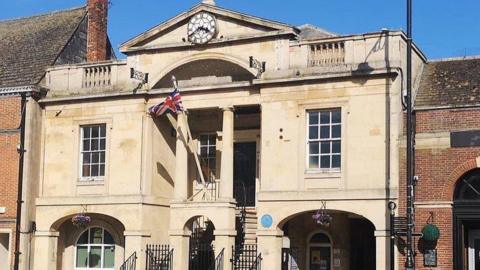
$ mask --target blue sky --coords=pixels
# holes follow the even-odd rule
[[[405,0],[252,0],[217,0],[217,5],[242,12],[295,25],[310,23],[340,34],[353,34],[379,30],[384,27],[391,29],[405,29]],[[480,55],[480,0],[414,0],[414,40],[430,59],[470,55]],[[200,0],[113,0],[109,16],[109,32],[112,42],[115,47],[132,37],[168,19],[200,2]],[[16,0],[10,1],[2,0],[0,4],[0,20],[26,16],[84,5],[87,0]]]

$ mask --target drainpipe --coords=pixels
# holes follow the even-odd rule
[[[25,148],[24,150],[25,134],[25,123],[26,115],[27,93],[21,93],[21,121],[19,129],[20,129],[20,141],[17,150],[19,154],[18,177],[18,184],[16,220],[15,240],[14,263],[14,270],[18,270],[19,269],[20,245],[21,221],[21,217],[23,200],[22,196],[23,186],[23,178],[24,158]]]
[[[407,235],[406,240],[407,250],[405,266],[407,270],[415,270],[414,245],[414,241],[413,237],[415,225],[414,214],[414,140],[414,136],[412,106],[412,0],[407,0],[407,146],[407,188],[406,192],[407,202],[406,208],[407,212]]]

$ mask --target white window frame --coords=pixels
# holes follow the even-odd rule
[[[214,147],[214,156],[209,158],[207,154],[207,158],[208,162],[207,166],[209,166],[211,163],[212,158],[213,159],[214,169],[215,167],[214,174],[215,178],[217,178],[218,173],[217,170],[217,159],[216,155],[217,147],[216,143],[217,139],[217,134],[215,133],[203,133],[198,135],[198,147],[197,152],[200,159],[202,159],[201,149],[205,147],[206,147],[209,151],[211,147]],[[202,142],[201,137],[203,136],[207,136],[209,137],[208,141],[210,141],[210,137],[213,137],[215,143],[213,144],[202,145]],[[214,181],[215,179],[210,179],[208,175],[206,180],[210,181]]]
[[[94,124],[90,124],[80,125],[79,148],[79,179],[81,182],[88,181],[104,181],[107,169],[107,148],[108,140],[107,142],[108,132],[108,125],[105,123],[96,123]],[[98,139],[105,139],[104,150],[100,149],[100,141],[98,144],[98,151],[83,151],[84,135],[84,128],[91,127],[97,127],[102,125],[105,129],[105,137],[102,137],[100,132]],[[100,153],[103,152],[104,159],[103,164],[100,160],[100,156],[98,163],[93,164],[99,165],[99,175],[100,173],[100,166],[103,165],[104,167],[103,175],[93,176],[83,176],[83,159],[84,153],[91,153],[96,152]],[[90,167],[93,163],[88,163]],[[90,135],[90,143],[92,138]],[[90,175],[91,173],[91,167],[90,168]]]
[[[342,144],[343,126],[342,107],[333,107],[331,108],[311,109],[307,109],[305,114],[306,122],[306,156],[306,172],[341,172],[342,164],[342,155],[343,149]],[[319,143],[319,149],[318,154],[313,154],[318,156],[318,168],[310,168],[310,156],[312,156],[310,153],[310,142]],[[318,126],[318,139],[310,139],[310,113],[318,113],[318,123],[311,126]],[[321,139],[321,126],[330,126],[330,133],[328,138]],[[330,167],[326,168],[321,168],[321,156],[330,156]],[[321,124],[321,112],[330,112],[330,120],[328,124]],[[322,154],[321,149],[321,142],[330,142],[330,152],[326,154]],[[340,123],[332,123],[332,111],[339,111],[340,115]],[[332,126],[340,126],[340,137],[332,137]],[[340,162],[339,167],[332,167],[333,156],[339,155]],[[334,152],[332,142],[338,142],[340,146],[340,153]]]
[[[74,263],[74,269],[77,270],[89,270],[93,269],[98,270],[110,270],[115,269],[115,258],[116,244],[104,244],[104,240],[105,232],[108,232],[112,237],[113,239],[113,236],[109,231],[102,227],[90,227],[80,233],[75,242]],[[90,265],[89,264],[89,256],[91,248],[92,247],[101,247],[101,258],[100,265],[103,266],[104,264],[104,254],[105,248],[114,248],[114,267],[112,268],[90,268],[89,266],[85,267],[77,267],[77,259],[78,261],[77,253],[77,249],[79,246],[82,247],[87,247],[87,265]],[[90,238],[91,230],[97,228],[102,229],[102,244],[90,244]],[[81,236],[88,231],[88,233],[87,244],[78,244],[78,242]]]

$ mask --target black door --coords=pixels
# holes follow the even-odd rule
[[[256,173],[256,142],[244,142],[240,143],[234,143],[234,197],[241,206],[244,202],[246,206],[255,206],[255,197],[256,189],[255,191]]]

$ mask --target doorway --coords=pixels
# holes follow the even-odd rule
[[[468,233],[469,237],[468,242],[468,256],[469,260],[468,265],[469,265],[468,270],[476,270],[480,269],[480,230],[470,230]]]
[[[311,238],[309,242],[309,270],[331,270],[332,246],[330,237],[324,233],[315,233]]]
[[[234,197],[239,204],[244,206],[249,207],[255,206],[256,196],[256,142],[240,142],[234,144]]]

